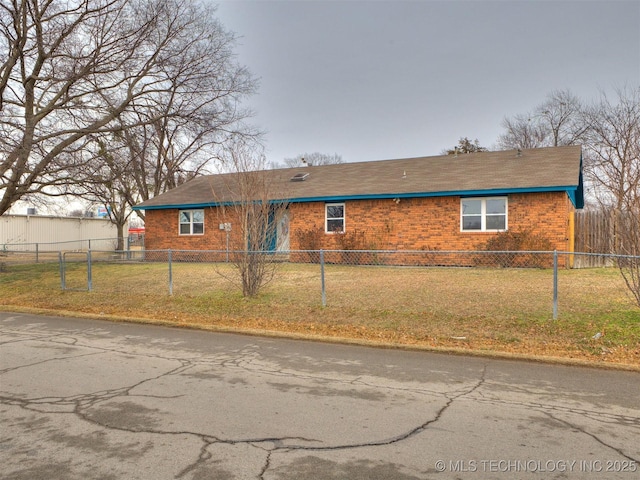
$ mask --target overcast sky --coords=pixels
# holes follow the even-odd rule
[[[329,1],[217,0],[218,16],[225,27],[240,36],[236,50],[239,62],[248,67],[260,83],[259,93],[246,104],[257,112],[253,122],[266,131],[267,160],[274,163],[307,152],[338,153],[348,162],[435,155],[457,144],[460,137],[477,138],[481,145],[491,149],[501,131],[502,118],[530,111],[554,90],[568,89],[586,102],[597,98],[600,90],[610,91],[615,87],[640,84],[640,0],[579,1],[499,0]]]

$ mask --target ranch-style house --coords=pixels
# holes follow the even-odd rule
[[[573,212],[584,205],[582,165],[582,151],[580,146],[556,147],[463,154],[277,169],[258,172],[270,187],[267,200],[275,205],[286,204],[286,211],[277,220],[277,234],[269,248],[278,251],[341,249],[348,244],[350,248],[380,250],[474,250],[500,232],[527,230],[548,239],[552,248],[561,251],[573,251]],[[260,201],[265,192],[255,192],[255,198],[242,198],[237,193],[237,172],[197,177],[134,208],[145,211],[145,249],[150,250],[225,250],[229,241],[240,242],[241,230],[229,206],[244,201]]]

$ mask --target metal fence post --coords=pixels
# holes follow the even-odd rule
[[[36,257],[35,262],[38,263],[39,263],[39,245],[37,242],[35,246],[36,253]]]
[[[173,295],[173,288],[172,267],[172,252],[170,248],[168,251],[168,257],[169,277],[169,295]]]
[[[324,250],[320,249],[320,257],[321,279],[322,301],[322,306],[326,308],[326,300],[325,279],[325,271],[324,266],[325,268],[324,255]]]
[[[553,319],[556,320],[558,319],[558,254],[557,250],[554,250],[553,261]]]
[[[88,287],[88,291],[92,291],[92,259],[91,250],[87,250],[87,277],[88,281],[87,285]]]
[[[61,288],[63,291],[66,290],[65,269],[64,260],[64,256],[62,252],[60,250],[59,255],[59,264],[61,283]]]

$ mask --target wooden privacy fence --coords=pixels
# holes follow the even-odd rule
[[[574,252],[598,254],[608,254],[617,253],[616,242],[621,240],[616,229],[628,224],[623,218],[617,218],[618,215],[630,215],[630,213],[617,213],[612,209],[606,210],[584,210],[575,212],[575,235]],[[591,255],[576,256],[574,268],[584,268],[591,267],[612,266],[612,257]]]

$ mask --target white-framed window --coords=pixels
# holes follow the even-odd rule
[[[200,209],[196,209],[194,210],[183,210],[179,211],[179,235],[200,235],[204,234],[204,210]]]
[[[325,233],[345,233],[345,203],[327,203],[325,206]]]
[[[461,231],[503,231],[508,229],[508,201],[507,197],[479,197],[475,198],[461,198]]]

